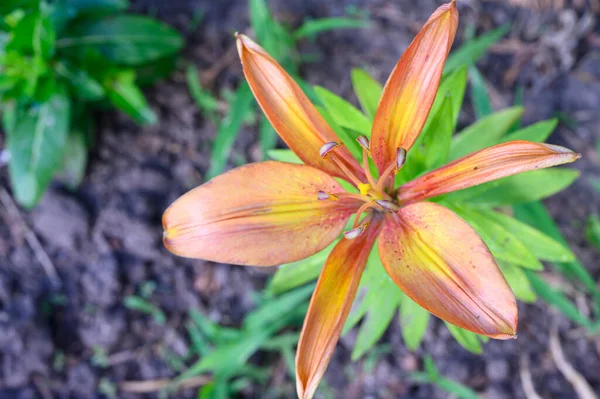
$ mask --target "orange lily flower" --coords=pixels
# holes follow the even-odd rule
[[[357,138],[363,149],[362,163],[354,159],[292,78],[257,44],[244,35],[237,35],[237,45],[246,78],[260,106],[280,136],[306,165],[267,161],[242,166],[221,175],[182,196],[164,212],[164,246],[177,255],[239,265],[270,266],[296,261],[321,251],[339,236],[351,215],[355,214],[354,227],[346,232],[327,259],[312,297],[301,335],[296,357],[297,391],[301,399],[312,398],[329,362],[354,299],[369,254],[377,239],[382,263],[392,279],[409,297],[435,315],[462,328],[497,339],[514,338],[517,327],[517,309],[514,297],[490,251],[474,230],[451,210],[426,200],[433,197],[526,171],[575,161],[579,155],[564,147],[523,141],[506,142],[466,156],[394,189],[394,176],[403,165],[407,154],[425,123],[437,92],[444,64],[454,39],[458,23],[458,12],[454,0],[436,10],[402,56],[385,86],[374,121],[371,142],[364,135]],[[346,192],[334,178],[344,179],[356,186],[361,194]],[[371,157],[379,172],[377,177],[370,172],[369,164]]]

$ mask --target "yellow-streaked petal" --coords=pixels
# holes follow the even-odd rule
[[[163,214],[164,244],[169,250],[177,255],[223,263],[258,266],[271,266],[303,259],[325,248],[341,233],[349,216],[359,207],[359,201],[346,199],[318,201],[319,190],[333,194],[344,191],[332,177],[314,167],[271,161],[247,165],[231,170],[188,192],[173,203]]]
[[[421,176],[414,180],[405,184],[398,189],[398,200],[402,203],[411,203],[484,183],[531,170],[545,168],[572,162],[578,159],[580,155],[566,148],[555,145],[522,141],[511,141],[487,148],[458,159],[446,165]]]
[[[323,375],[328,365],[353,302],[367,260],[381,227],[381,221],[371,223],[365,232],[357,238],[350,240],[344,238],[334,247],[325,264],[312,297],[299,341],[296,357],[296,382],[298,397],[302,399],[308,399],[312,398]]]
[[[395,159],[397,148],[409,150],[417,138],[424,125],[434,101],[441,78],[444,65],[453,42],[458,24],[458,11],[453,1],[440,7],[434,12],[406,50],[391,74],[386,84],[376,113],[372,130],[371,147],[373,158],[381,174]]]
[[[403,208],[397,214],[388,216],[379,239],[379,251],[383,266],[398,286],[417,303],[438,317],[462,328],[497,339],[507,339],[515,336],[517,327],[517,309],[515,299],[496,262],[486,246],[474,230],[452,211],[437,204],[421,201]]]
[[[324,159],[319,155],[320,147],[329,142],[337,142],[341,141],[330,127],[294,80],[263,48],[243,34],[237,34],[237,47],[245,76],[256,99],[268,119],[280,136],[302,161],[309,165],[316,167],[338,177],[347,179],[346,175],[332,160]],[[351,155],[347,148],[342,146],[335,150],[335,155],[339,157],[346,166],[359,177],[364,177],[364,173],[359,164]]]

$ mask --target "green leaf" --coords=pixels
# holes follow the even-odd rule
[[[532,203],[514,206],[515,216],[522,221],[541,231],[566,246],[568,246],[567,240],[563,237],[557,225],[548,212],[545,206],[539,202]],[[577,280],[582,283],[595,299],[597,309],[600,309],[600,291],[596,285],[596,281],[582,264],[577,261],[565,263],[553,263],[553,266],[564,276],[573,280]]]
[[[586,228],[585,232],[586,238],[590,244],[600,250],[600,218],[595,214],[590,215],[586,224]]]
[[[254,103],[252,93],[247,83],[243,81],[236,91],[233,99],[230,104],[229,110],[218,129],[213,146],[211,156],[211,164],[206,176],[207,180],[216,176],[222,172],[226,164],[233,146],[242,126],[244,119],[252,109]]]
[[[527,276],[522,268],[505,262],[499,262],[500,268],[516,298],[525,303],[535,303],[537,296],[532,287]]]
[[[303,164],[302,160],[291,150],[287,149],[274,149],[268,151],[268,156],[272,159],[277,161],[284,162],[299,164]]]
[[[263,115],[260,120],[259,125],[259,143],[260,143],[263,160],[267,158],[267,155],[271,149],[275,148],[277,144],[278,135],[266,117]]]
[[[535,170],[507,177],[454,193],[450,194],[447,198],[462,199],[474,204],[486,206],[490,207],[531,202],[551,196],[563,190],[569,186],[580,176],[579,170],[566,168],[553,168],[551,169]]]
[[[57,73],[67,79],[72,88],[74,95],[83,100],[92,101],[102,99],[105,95],[105,91],[101,84],[87,73],[86,71],[70,63],[58,61],[60,62],[55,63],[54,68]]]
[[[332,17],[330,18],[322,18],[313,20],[305,21],[297,30],[293,32],[293,37],[297,40],[307,37],[310,37],[320,33],[332,30],[347,29],[355,29],[366,28],[370,26],[369,22],[364,20],[341,17]]]
[[[79,187],[84,176],[87,163],[87,157],[88,151],[85,132],[80,129],[72,128],[68,135],[65,147],[62,167],[58,174],[59,179],[63,182],[68,189],[74,191]]]
[[[370,119],[372,121],[375,115],[383,89],[382,85],[368,74],[365,70],[354,68],[351,72],[351,78],[354,91],[359,102],[364,112]]]
[[[400,304],[400,322],[402,329],[402,336],[406,347],[411,351],[415,351],[420,345],[425,335],[430,317],[430,313],[407,296],[402,293]]]
[[[364,299],[368,302],[368,311],[359,329],[357,338],[350,358],[354,361],[360,358],[375,345],[386,331],[394,316],[400,303],[401,295],[400,290],[384,270],[378,254],[369,258],[372,268],[379,270],[380,277],[376,283],[369,286],[369,290],[373,293]],[[378,252],[376,246],[373,252]]]
[[[489,218],[489,215],[478,209],[466,206],[458,206],[454,204],[453,209],[469,223],[477,232],[481,237],[492,253],[497,259],[516,264],[520,266],[534,270],[543,270],[543,266],[533,253],[514,235],[502,225]]]
[[[315,86],[314,89],[317,95],[322,102],[328,112],[336,123],[341,127],[355,131],[370,137],[371,131],[371,122],[362,112],[349,102],[328,90],[319,86]]]
[[[568,247],[529,225],[505,214],[489,210],[482,210],[479,211],[482,216],[499,225],[500,225],[516,237],[538,258],[544,260],[562,262],[570,262],[575,260],[575,256]]]
[[[475,66],[471,66],[469,69],[469,73],[471,84],[471,96],[474,109],[477,119],[480,119],[488,115],[492,114],[493,110],[484,78],[483,77]]]
[[[54,52],[56,33],[49,17],[39,11],[26,14],[17,24],[10,35],[10,39],[6,45],[6,51],[13,50],[26,55],[33,55],[46,60],[50,59]]]
[[[448,74],[463,66],[469,66],[473,64],[486,53],[489,47],[501,39],[510,29],[510,25],[506,24],[474,39],[470,40],[465,43],[458,49],[452,52],[449,56],[445,64],[444,70],[444,74]]]
[[[11,128],[6,131],[7,148],[10,152],[11,158],[9,165],[9,172],[12,186],[16,199],[23,207],[30,208],[35,206],[50,183],[53,173],[60,167],[69,130],[71,105],[64,89],[59,89],[46,103],[31,105],[18,104],[15,109],[13,121],[6,124]]]
[[[481,340],[478,335],[470,331],[468,331],[449,323],[444,321],[447,327],[451,334],[460,345],[468,351],[476,354],[480,354],[483,352],[482,348],[482,344]]]
[[[198,77],[198,70],[193,64],[189,64],[186,69],[186,79],[190,93],[196,104],[201,111],[212,120],[216,119],[215,113],[218,108],[218,101],[214,96],[203,88]]]
[[[442,79],[428,118],[423,128],[423,132],[427,132],[430,127],[433,118],[438,112],[443,103],[445,98],[449,96],[452,104],[452,109],[453,121],[452,125],[453,131],[457,124],[465,93],[467,82],[467,67],[461,67],[456,70]]]
[[[434,169],[446,163],[449,155],[451,145],[453,130],[453,105],[450,97],[446,96],[441,105],[432,119],[428,129],[424,134],[422,140],[424,157],[424,161],[426,169]]]
[[[144,299],[140,297],[136,296],[127,296],[124,300],[124,306],[129,309],[150,315],[154,320],[158,324],[165,324],[166,320],[165,314],[156,306]]]
[[[440,389],[451,394],[461,399],[482,399],[482,397],[478,395],[471,389],[455,381],[440,375],[435,365],[431,356],[427,355],[424,360],[425,372],[414,372],[410,375],[412,379],[418,382],[434,384]]]
[[[452,107],[452,112],[451,116],[452,120],[451,126],[453,131],[456,125],[462,104],[466,87],[467,79],[467,69],[463,67],[443,78],[439,88],[428,118],[421,133],[415,143],[412,150],[408,152],[407,160],[401,171],[397,174],[395,184],[398,186],[405,182],[412,180],[427,169],[427,165],[432,163],[431,158],[435,158],[436,163],[442,159],[446,160],[448,155],[445,150],[439,156],[424,148],[424,141],[428,138],[432,143],[436,141],[435,137],[439,134],[438,130],[440,121],[446,125],[448,116],[445,111],[440,111],[443,105],[447,110],[447,104],[444,106],[445,99],[449,97]],[[443,141],[435,144],[445,145]]]
[[[587,317],[580,313],[578,309],[564,294],[548,285],[540,275],[528,270],[524,270],[535,292],[545,301],[550,305],[555,307],[569,319],[578,324],[591,330],[594,328],[593,324]]]
[[[520,129],[512,133],[501,138],[499,142],[500,143],[516,140],[524,140],[534,142],[545,142],[546,140],[555,129],[558,123],[558,119],[551,119],[549,120],[544,120]]]
[[[271,300],[261,306],[246,316],[244,322],[244,328],[250,331],[259,330],[266,330],[275,323],[291,313],[308,300],[314,289],[314,286],[306,286],[286,293]]]
[[[180,34],[174,29],[167,25],[148,17],[133,15],[117,15],[93,21],[87,20],[78,24],[70,34],[56,41],[57,48],[64,50],[69,50],[85,48],[92,48],[98,51],[112,62],[119,65],[138,66],[152,62],[164,57],[175,55],[183,46],[183,40]]]
[[[107,82],[105,88],[108,98],[113,105],[128,115],[136,122],[145,125],[151,125],[157,123],[157,118],[155,114],[149,106],[143,94],[135,83],[135,74],[131,71],[121,71],[111,80]]]
[[[362,150],[356,140],[357,135],[355,134],[352,135],[348,129],[345,129],[338,125],[335,119],[326,107],[319,105],[315,105],[317,110],[330,127],[331,127],[338,137],[355,158],[360,159],[362,156]]]
[[[329,254],[338,241],[336,241],[323,250],[309,257],[295,262],[280,266],[271,281],[270,290],[275,294],[279,294],[314,280],[318,277]],[[275,150],[278,151],[286,151],[284,150]]]
[[[524,111],[523,107],[517,106],[496,112],[481,119],[456,134],[453,140],[450,155],[450,160],[454,160],[461,157],[490,146],[494,145],[510,128],[518,118],[520,118]]]

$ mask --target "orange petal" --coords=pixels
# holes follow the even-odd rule
[[[580,155],[564,147],[548,144],[523,141],[512,141],[490,147],[463,157],[405,184],[398,189],[398,200],[402,203],[411,203],[484,183],[530,170],[544,168],[572,162],[578,159]]]
[[[344,238],[336,245],[329,256],[321,273],[305,319],[296,355],[296,382],[298,397],[302,399],[308,399],[312,398],[323,375],[328,365],[349,312],[357,290],[361,276],[374,243],[381,228],[381,221],[373,221],[363,234],[356,238],[351,240]]]
[[[218,176],[205,184],[190,191],[174,202],[163,214],[164,244],[172,252],[180,256],[205,259],[213,262],[260,266],[271,266],[303,259],[323,249],[339,236],[348,218],[360,205],[358,201],[349,199],[319,201],[317,197],[320,190],[333,194],[344,192],[334,178],[319,170],[308,166],[270,161],[245,165]]]
[[[517,309],[515,299],[509,287],[489,250],[473,229],[453,212],[437,204],[426,202],[421,202],[402,208],[396,215],[388,216],[379,240],[379,248],[382,264],[396,284],[413,300],[435,315],[462,328],[497,339],[507,339],[515,336],[517,325]]]
[[[316,167],[333,175],[346,179],[346,174],[331,160],[323,159],[319,154],[319,150],[325,143],[341,141],[313,105],[292,77],[260,46],[243,34],[237,34],[237,45],[245,76],[253,92],[255,97],[268,119],[280,136],[304,163]],[[364,177],[364,173],[358,163],[351,155],[347,148],[342,147],[335,149],[335,155],[339,157],[346,166],[359,177]]]
[[[410,149],[423,127],[434,101],[445,62],[455,37],[458,21],[458,11],[454,1],[440,7],[434,12],[402,56],[387,81],[376,113],[372,130],[371,146],[374,160],[381,172],[393,162],[398,148]]]

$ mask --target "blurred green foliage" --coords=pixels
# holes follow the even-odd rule
[[[93,143],[93,124],[90,111],[93,106],[114,107],[127,114],[138,124],[154,124],[158,118],[148,105],[140,88],[140,83],[149,84],[167,75],[174,64],[174,57],[184,45],[179,33],[170,27],[151,18],[126,13],[127,0],[58,0],[51,2],[40,0],[3,0],[0,6],[0,102],[10,158],[9,170],[14,196],[21,205],[30,208],[36,205],[54,176],[59,177],[69,189],[77,188],[83,177],[87,160],[87,150]]]

